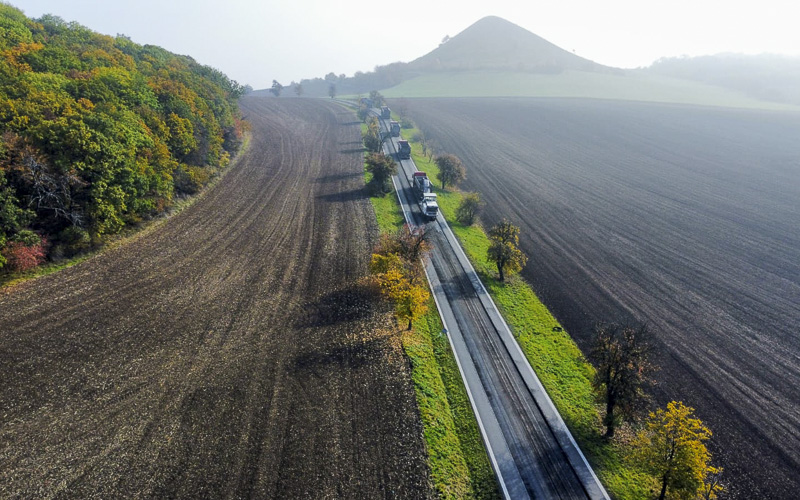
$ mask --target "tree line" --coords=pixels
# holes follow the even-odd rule
[[[240,116],[236,100],[246,89],[217,70],[152,45],[139,45],[122,35],[111,38],[50,14],[33,20],[9,5],[0,4],[0,177],[0,268],[24,270],[42,261],[48,255],[52,258],[67,257],[93,246],[125,227],[165,211],[179,196],[193,194],[209,182],[218,169],[225,167],[242,143],[246,125]]]
[[[647,391],[654,383],[653,374],[659,369],[654,361],[656,353],[650,330],[646,324],[597,323],[594,328],[592,345],[588,357],[596,369],[592,384],[603,409],[604,440],[613,440],[619,427],[628,424],[634,425],[633,453],[639,467],[657,480],[659,499],[671,498],[712,500],[719,497],[724,490],[721,480],[722,468],[714,465],[706,444],[713,434],[694,414],[694,409],[678,401],[672,401],[664,407],[650,411],[652,399]],[[486,259],[496,265],[499,281],[505,282],[507,275],[519,272],[527,263],[527,257],[519,248],[520,229],[505,218],[488,230],[489,244]],[[367,157],[367,170],[374,172],[381,194],[392,189],[387,180],[396,173],[396,162],[381,153],[382,143],[377,120],[363,106],[358,115],[368,123],[363,142],[371,152]],[[459,158],[451,154],[436,154],[434,142],[419,132],[415,140],[423,144],[423,154],[432,158],[439,169],[438,178],[443,188],[460,184],[466,177],[466,169]],[[378,282],[385,282],[385,263],[386,248],[402,248],[401,241],[424,241],[424,229],[413,232],[406,225],[400,233],[383,239],[373,256],[373,273],[378,272]],[[469,225],[474,223],[482,207],[478,193],[464,193],[455,215],[459,223]],[[416,273],[409,273],[409,281],[418,283],[420,279],[418,267]],[[422,252],[412,254],[418,262],[429,249],[424,244]],[[404,311],[403,316],[413,320],[414,315]],[[427,294],[417,299],[427,301]],[[393,252],[399,255],[409,255],[402,252]],[[401,259],[390,262],[407,262]]]

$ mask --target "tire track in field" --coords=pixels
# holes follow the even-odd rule
[[[420,423],[404,359],[387,332],[389,317],[351,285],[366,272],[369,251],[378,233],[370,203],[361,194],[362,156],[347,145],[361,138],[351,113],[317,99],[247,99],[241,103],[253,126],[252,146],[219,184],[188,209],[141,238],[67,270],[25,284],[0,297],[0,496],[53,498],[168,497],[332,498],[362,496],[372,498],[431,496]]]

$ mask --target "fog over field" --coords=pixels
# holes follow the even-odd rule
[[[619,319],[648,321],[660,341],[658,402],[679,399],[694,407],[715,433],[712,450],[725,469],[734,498],[787,498],[800,489],[800,338],[800,142],[800,114],[586,100],[526,99],[411,99],[393,104],[407,107],[419,126],[447,152],[460,156],[469,170],[464,189],[480,191],[487,204],[484,220],[487,226],[506,216],[522,227],[522,246],[531,259],[523,273],[586,353],[593,322]]]

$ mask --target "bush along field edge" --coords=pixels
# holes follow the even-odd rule
[[[443,328],[434,300],[429,298],[427,312],[415,321],[412,329],[401,332],[404,351],[409,360],[416,398],[423,426],[424,437],[433,486],[440,498],[451,499],[471,498],[478,499],[499,499],[500,494],[465,387],[448,339],[442,332]],[[396,194],[392,193],[382,196],[370,196],[380,231],[384,233],[395,233],[401,229],[405,222]],[[364,178],[366,186],[372,177],[365,167]],[[368,128],[362,123],[362,135]]]

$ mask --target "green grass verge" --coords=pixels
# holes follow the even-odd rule
[[[411,363],[413,383],[423,426],[432,481],[439,497],[446,499],[484,499],[491,500],[500,498],[495,477],[485,450],[476,420],[446,335],[441,334],[443,327],[434,302],[431,298],[428,312],[416,322],[412,330],[403,334],[403,348]],[[382,197],[370,197],[381,232],[395,232],[405,223],[396,195],[392,193]],[[370,174],[365,171],[365,183],[369,182]]]
[[[732,90],[701,83],[649,74],[629,69],[624,75],[568,71],[557,74],[543,74],[503,71],[472,71],[431,73],[405,81],[394,87],[380,91],[388,98],[410,97],[561,97],[590,98],[742,108],[777,110],[799,110],[798,106],[758,100]]]
[[[595,370],[585,359],[578,347],[525,281],[519,276],[509,277],[504,285],[497,278],[496,266],[486,259],[489,242],[488,236],[480,225],[466,226],[457,222],[453,216],[463,195],[460,191],[436,189],[439,204],[453,231],[488,290],[525,354],[558,410],[611,496],[618,499],[636,499],[647,498],[654,483],[651,477],[636,469],[631,460],[632,449],[625,444],[625,437],[611,443],[605,442],[601,437],[602,425],[591,382]],[[410,139],[413,158],[418,168],[425,171],[435,179],[439,171],[435,164],[423,156],[420,144]],[[416,130],[409,130],[405,136],[412,137]]]

